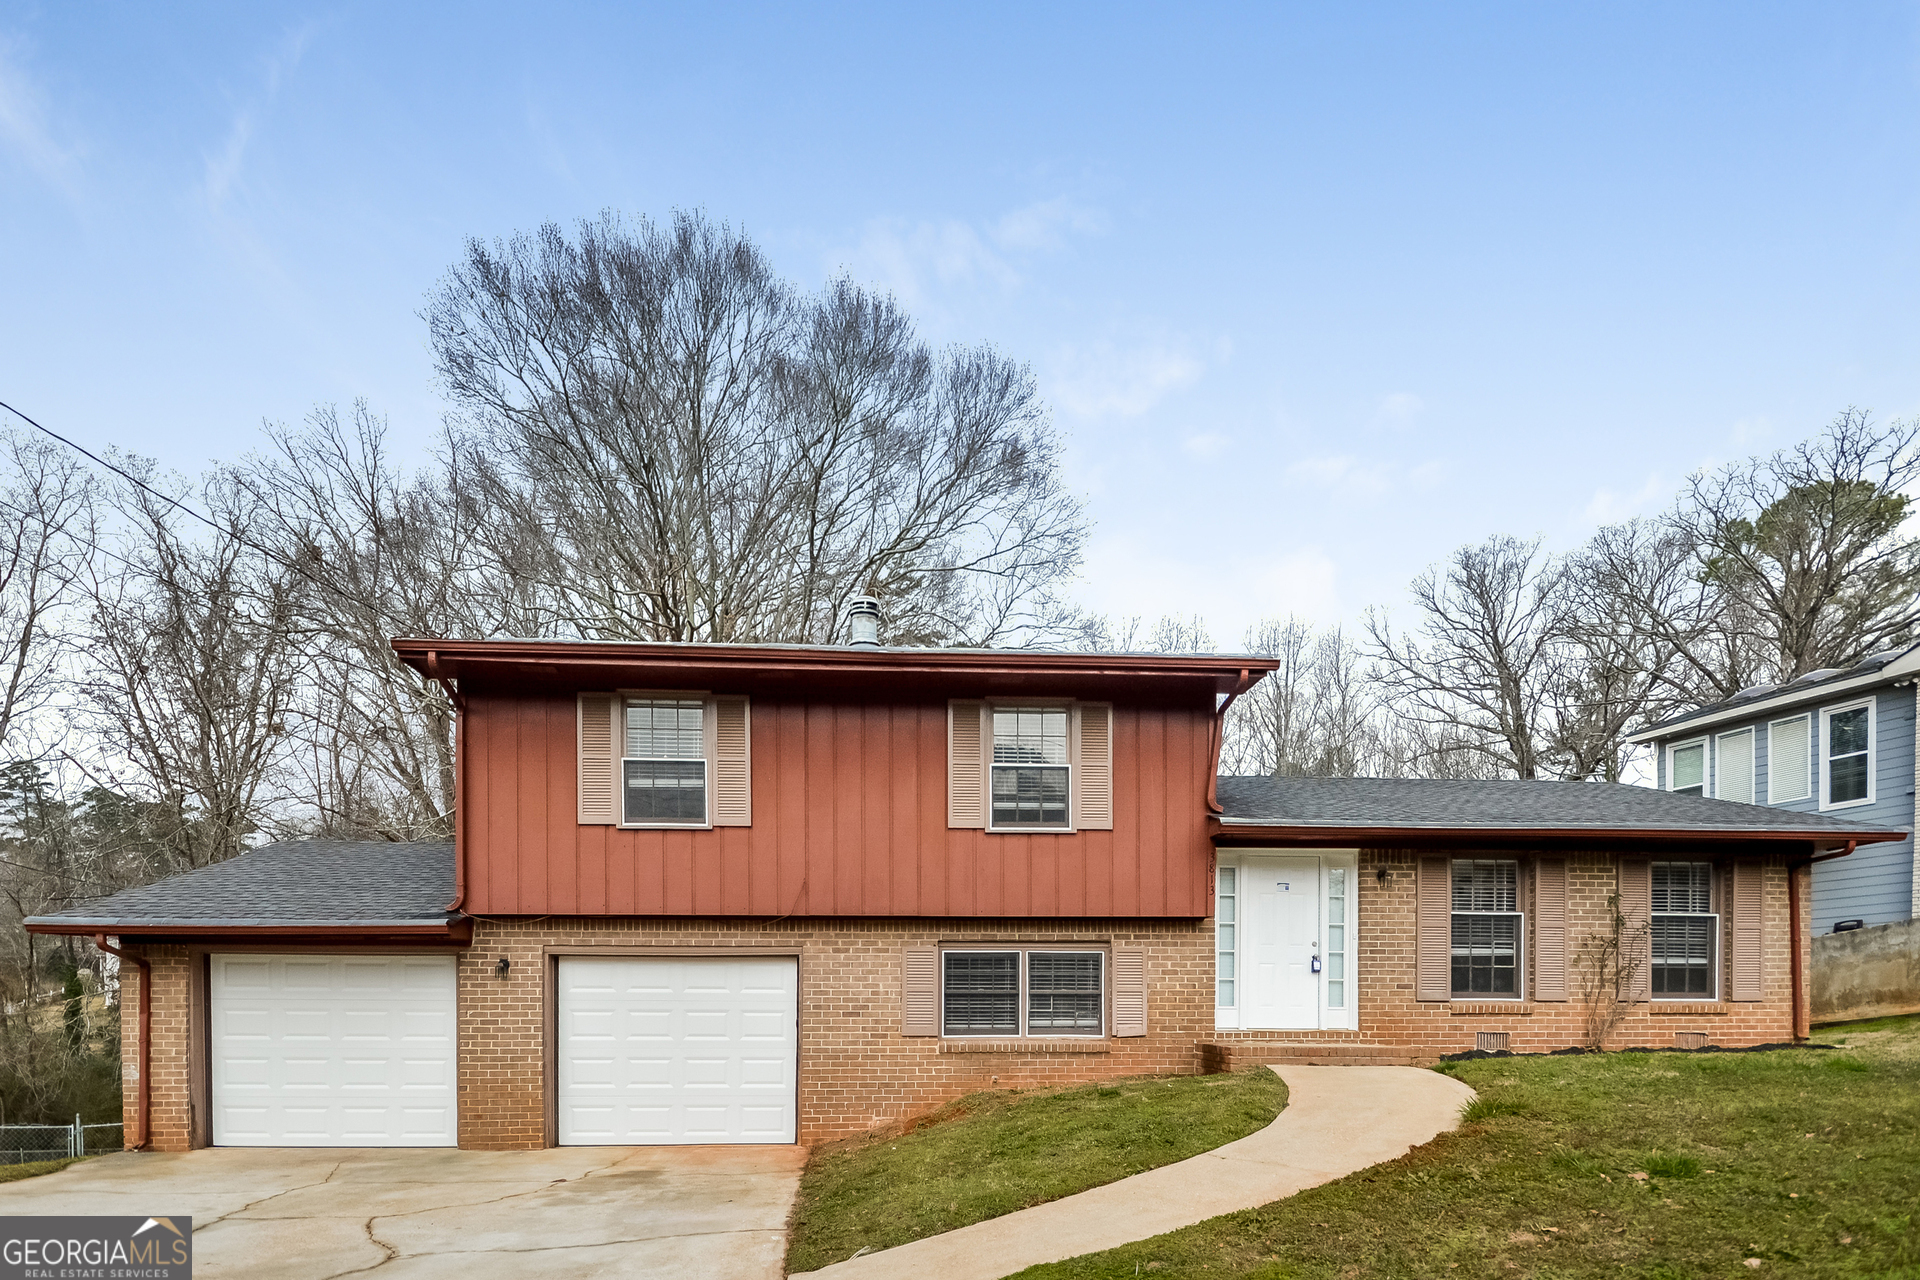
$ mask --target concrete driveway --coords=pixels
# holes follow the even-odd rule
[[[687,1276],[732,1280],[779,1280],[787,1226],[806,1152],[798,1146],[564,1148],[523,1152],[481,1152],[450,1149],[212,1149],[183,1154],[124,1153],[92,1160],[52,1175],[0,1186],[0,1215],[63,1214],[191,1215],[197,1278],[276,1276],[293,1280],[372,1274],[386,1280]]]

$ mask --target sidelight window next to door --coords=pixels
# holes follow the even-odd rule
[[[1356,856],[1352,851],[1290,852],[1246,852],[1223,858],[1216,871],[1215,932],[1216,1027],[1222,1029],[1347,1029],[1357,1025],[1354,981]]]

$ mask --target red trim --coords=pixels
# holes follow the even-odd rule
[[[93,937],[95,948],[138,966],[139,973],[139,996],[140,1006],[138,1060],[139,1084],[136,1100],[136,1141],[130,1144],[130,1149],[144,1149],[150,1140],[150,1098],[152,981],[150,963],[144,958],[127,952],[107,943],[105,933],[95,933]]]
[[[1211,747],[1211,761],[1206,792],[1206,803],[1211,814],[1218,815],[1224,811],[1217,797],[1217,787],[1220,761],[1224,745],[1224,729],[1227,712],[1241,693],[1245,692],[1259,677],[1251,676],[1251,668],[1245,666],[1240,670],[1238,683],[1227,695],[1216,711],[1212,728]]]
[[[334,925],[218,925],[198,926],[187,922],[144,924],[125,923],[104,927],[98,924],[38,923],[27,927],[30,932],[49,935],[102,936],[105,932],[124,939],[129,937],[204,940],[294,937],[328,939],[340,942],[378,941],[471,944],[472,924],[470,917],[444,924],[354,928]]]
[[[1625,841],[1672,843],[1710,843],[1759,841],[1822,844],[1843,839],[1831,831],[1763,829],[1597,828],[1569,827],[1442,827],[1366,826],[1222,823],[1215,817],[1211,832],[1216,843],[1256,842],[1289,845],[1308,845],[1414,847],[1430,844],[1470,844],[1548,840],[1597,843]],[[1844,836],[1848,845],[1905,840],[1907,831],[1868,831]]]

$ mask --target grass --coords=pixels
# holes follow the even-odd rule
[[[67,1157],[10,1165],[0,1165],[0,1183],[16,1181],[56,1172],[89,1157]]]
[[[1450,1071],[1480,1091],[1461,1129],[1394,1161],[1281,1201],[1122,1248],[1020,1272],[1020,1280],[1105,1280],[1137,1276],[1197,1276],[1273,1280],[1397,1277],[1685,1280],[1754,1275],[1920,1280],[1920,1017],[1821,1029],[1820,1041],[1844,1045],[1844,1052],[1805,1050],[1744,1054],[1623,1053],[1602,1056],[1493,1059],[1449,1064]]]
[[[983,1092],[963,1097],[902,1135],[840,1144],[816,1151],[804,1175],[789,1237],[787,1265],[791,1272],[808,1271],[850,1257],[859,1249],[880,1250],[1045,1202],[1213,1149],[1268,1125],[1285,1105],[1285,1087],[1272,1072],[1262,1068],[1232,1075],[1124,1079],[1049,1093]]]

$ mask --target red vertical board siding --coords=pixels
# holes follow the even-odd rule
[[[1113,730],[1115,829],[1062,835],[997,834],[946,827],[946,703],[831,703],[756,697],[752,709],[753,826],[700,831],[632,831],[576,824],[575,704],[571,697],[473,696],[469,700],[465,747],[467,908],[477,914],[963,916],[996,917],[1203,917],[1210,908],[1206,877],[1211,853],[1204,798],[1212,722],[1207,710],[1116,706]]]

